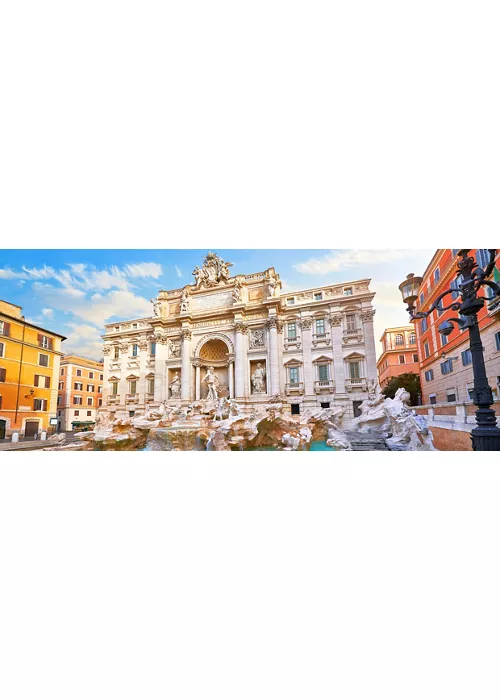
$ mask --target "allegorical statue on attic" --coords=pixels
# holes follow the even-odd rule
[[[201,287],[215,287],[221,282],[227,282],[230,277],[229,267],[233,264],[223,261],[217,254],[210,252],[205,257],[201,270],[197,265],[193,271],[196,283],[194,288],[198,289]]]

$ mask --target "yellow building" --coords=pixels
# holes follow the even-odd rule
[[[22,307],[0,300],[0,439],[4,439],[16,432],[25,437],[32,437],[48,429],[50,425],[56,423],[57,407],[58,380],[60,368],[61,344],[65,337],[27,322],[22,314]]]

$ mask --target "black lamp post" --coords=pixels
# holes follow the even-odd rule
[[[472,445],[474,451],[500,451],[500,429],[497,425],[495,412],[491,407],[494,401],[492,391],[487,379],[482,344],[479,329],[477,314],[484,305],[485,301],[484,297],[478,296],[478,292],[484,285],[494,290],[494,297],[500,298],[500,286],[488,279],[494,271],[495,263],[496,249],[489,249],[489,261],[484,271],[476,262],[473,257],[468,255],[470,249],[461,249],[459,253],[460,259],[456,275],[458,287],[442,292],[427,312],[415,312],[415,304],[422,278],[410,274],[399,287],[411,319],[416,320],[426,318],[433,310],[444,311],[450,309],[458,311],[462,318],[451,318],[439,325],[438,329],[441,334],[447,336],[452,332],[455,322],[460,329],[468,328],[474,380],[473,401],[478,408],[476,415],[477,426],[471,431]],[[454,292],[457,294],[457,299],[447,306],[441,306],[441,299]]]

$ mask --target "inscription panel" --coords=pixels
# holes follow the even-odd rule
[[[191,297],[191,309],[195,311],[218,308],[231,305],[232,299],[231,292],[226,291],[223,292],[207,295]]]

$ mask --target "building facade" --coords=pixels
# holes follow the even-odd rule
[[[32,437],[48,430],[54,423],[56,418],[57,386],[61,354],[61,344],[65,337],[27,322],[22,314],[22,307],[0,300],[0,440],[9,437],[16,432],[25,437]]]
[[[415,329],[412,325],[391,328],[387,328],[380,339],[383,350],[377,364],[378,378],[381,389],[387,385],[391,378],[396,377],[404,373],[414,373],[419,375],[420,371]]]
[[[57,408],[57,432],[65,432],[87,428],[92,428],[95,423],[97,412],[102,405],[102,392],[104,377],[104,367],[103,363],[72,355],[64,355],[61,360],[58,385]]]
[[[242,410],[250,412],[256,404],[263,403],[278,395],[289,404],[291,412],[298,413],[308,407],[344,405],[347,419],[357,415],[360,403],[367,397],[369,382],[377,381],[376,358],[373,325],[373,298],[368,279],[282,295],[280,278],[273,267],[255,274],[230,276],[229,265],[212,252],[205,257],[203,267],[194,269],[195,282],[181,289],[161,291],[153,303],[152,317],[105,325],[104,341],[104,407],[117,415],[130,415],[162,402],[187,404],[207,397],[214,374],[219,396],[234,397]]]
[[[457,311],[449,309],[441,312],[434,310],[430,317],[414,322],[417,338],[422,390],[422,399],[424,404],[437,404],[472,401],[473,374],[468,331],[458,329],[456,324],[451,335],[445,336],[439,333],[438,326],[446,320],[457,316]],[[417,304],[417,311],[427,311],[442,292],[451,287],[456,289],[458,284],[456,276],[457,269],[458,249],[437,249],[424,274]],[[481,295],[486,297],[487,302],[478,315],[479,325],[483,344],[487,376],[495,398],[500,396],[500,304],[492,300],[488,290],[481,291]],[[471,253],[482,268],[486,267],[490,255],[486,249],[471,249]],[[442,306],[448,306],[459,296],[457,291],[453,296],[449,295],[442,300]],[[500,281],[500,256],[497,255],[494,276],[495,281]]]

